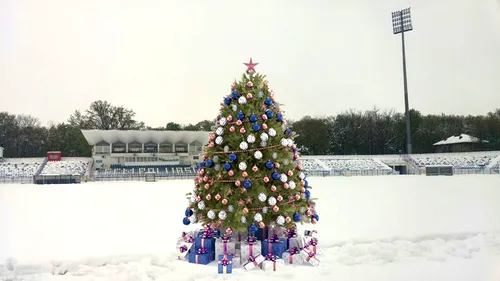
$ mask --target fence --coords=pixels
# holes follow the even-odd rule
[[[1,177],[0,175],[0,184],[33,184],[33,176],[17,177]]]

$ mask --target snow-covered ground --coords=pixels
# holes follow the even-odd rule
[[[254,271],[234,270],[232,276],[218,276],[215,265],[203,266],[175,260],[175,240],[185,228],[181,222],[186,204],[185,193],[192,189],[192,181],[93,183],[74,185],[39,186],[29,185],[0,185],[0,280],[82,280],[208,280],[384,280],[500,280],[500,177],[492,175],[463,175],[448,177],[402,176],[346,177],[311,178],[313,196],[318,198],[319,224],[315,225],[320,235],[321,263],[319,268],[286,266],[273,273]]]

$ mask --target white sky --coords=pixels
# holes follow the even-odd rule
[[[230,0],[147,1],[119,0],[0,0],[0,111],[31,114],[40,118],[43,123],[65,121],[75,109],[85,110],[92,101],[100,99],[135,110],[138,119],[152,126],[161,126],[170,121],[186,124],[217,116],[219,104],[234,79],[240,77],[250,56],[258,63],[257,70],[267,75],[278,101],[284,103],[287,118],[297,119],[305,115],[319,116],[335,114],[351,108],[363,110],[373,107],[404,110],[400,37],[392,34],[391,11],[411,6],[414,30],[406,35],[410,106],[426,113],[482,114],[500,106],[500,0],[419,0],[415,3],[405,0],[254,0],[250,1]]]

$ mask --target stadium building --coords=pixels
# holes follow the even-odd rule
[[[94,170],[115,174],[119,173],[124,174],[142,174],[146,172],[154,172],[158,174],[172,174],[193,173],[197,162],[199,162],[203,146],[207,141],[210,132],[198,131],[131,131],[109,130],[81,130],[89,145],[92,145],[92,154]]]

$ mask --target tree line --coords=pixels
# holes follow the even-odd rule
[[[0,146],[4,148],[4,158],[29,157],[44,157],[47,151],[61,151],[64,156],[87,157],[91,155],[91,149],[80,130],[85,129],[116,130],[138,130],[211,131],[214,122],[210,120],[203,120],[195,124],[180,124],[168,121],[163,127],[151,127],[136,119],[136,113],[131,109],[113,105],[106,101],[95,101],[83,112],[77,110],[64,122],[43,127],[38,118],[30,115],[16,115],[0,111]],[[323,117],[306,116],[298,120],[289,120],[289,124],[297,134],[296,142],[303,155],[397,154],[405,152],[405,115],[394,111],[375,109],[360,111],[349,110],[333,116]],[[410,112],[413,153],[430,153],[434,151],[433,144],[450,136],[464,133],[489,141],[482,144],[481,150],[500,150],[500,108],[483,115],[438,115],[432,114],[424,115],[414,108]]]

